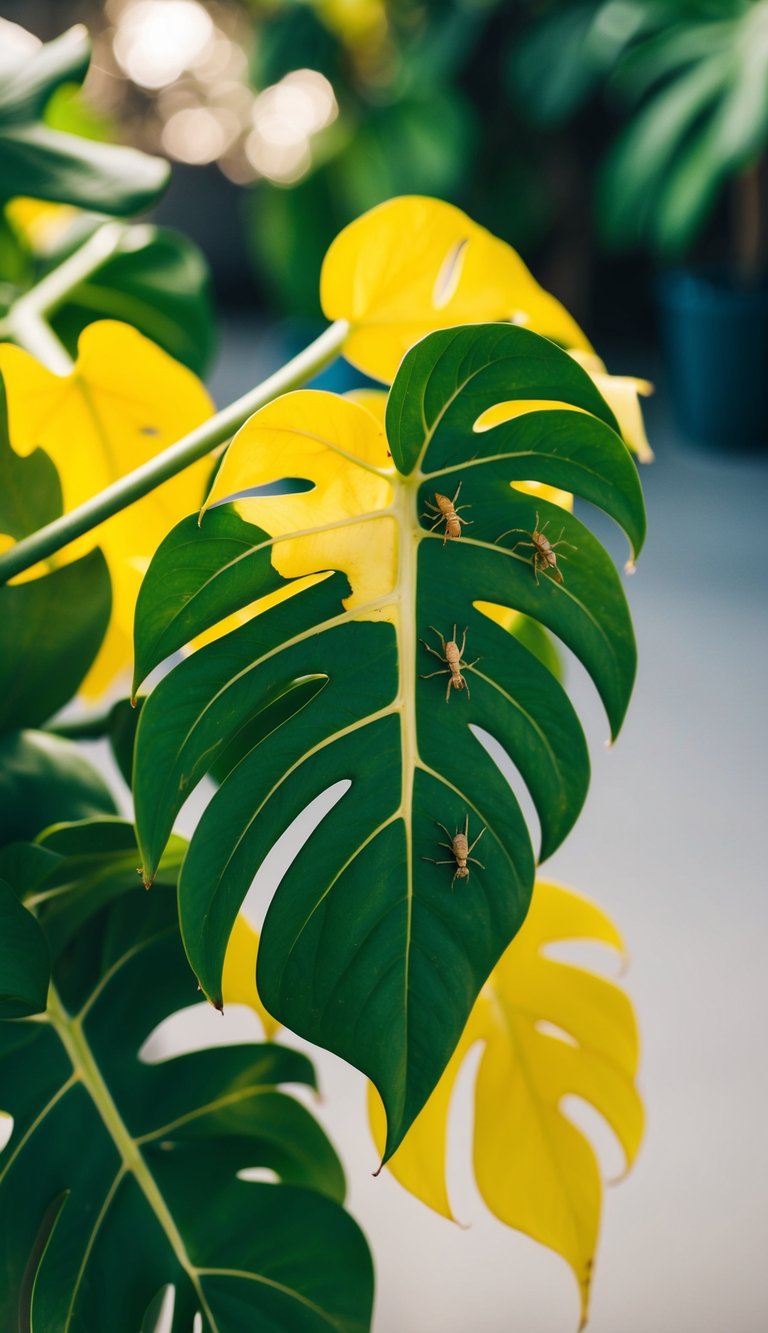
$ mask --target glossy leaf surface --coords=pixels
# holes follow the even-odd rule
[[[600,1218],[602,1190],[598,1161],[588,1139],[569,1116],[562,1100],[570,1095],[585,1100],[603,1116],[620,1142],[628,1171],[638,1151],[643,1131],[643,1108],[635,1085],[639,1051],[636,1021],[630,1001],[617,985],[591,972],[551,958],[545,950],[564,941],[591,941],[623,954],[622,940],[611,920],[592,902],[559,885],[537,880],[527,921],[485,984],[457,1048],[440,1082],[388,1167],[403,1186],[437,1212],[453,1217],[446,1179],[449,1116],[455,1084],[469,1051],[480,1042],[482,1050],[475,1086],[473,1161],[475,1178],[484,1203],[498,1219],[555,1250],[569,1262],[579,1285],[582,1321],[586,1319]],[[385,1137],[385,1122],[380,1099],[371,1088],[369,1109],[374,1137],[381,1148]]]
[[[589,774],[584,736],[566,694],[546,666],[478,608],[479,602],[523,612],[567,643],[591,673],[616,732],[631,692],[635,658],[629,615],[615,568],[584,525],[559,507],[511,488],[512,481],[533,479],[577,493],[608,510],[639,548],[645,521],[636,470],[590,377],[552,343],[520,328],[494,325],[433,334],[409,353],[390,393],[386,429],[360,404],[313,391],[288,395],[265,407],[239,432],[218,473],[209,503],[286,476],[312,481],[314,489],[236,501],[237,514],[217,510],[179,525],[159,550],[143,588],[137,618],[137,678],[219,619],[266,598],[254,618],[179,664],[148,697],[138,729],[134,786],[142,859],[148,881],[188,792],[248,728],[250,749],[221,780],[192,840],[179,885],[185,948],[207,996],[220,1004],[222,964],[232,925],[258,865],[311,799],[336,787],[337,802],[299,852],[276,892],[264,924],[258,979],[262,1001],[277,1020],[352,1061],[376,1082],[387,1106],[390,1154],[430,1093],[458,1040],[478,990],[526,916],[535,856],[525,820],[503,769],[481,741],[486,734],[498,743],[527,783],[541,826],[542,856],[562,842],[582,806]],[[537,514],[572,544],[564,583],[536,576],[510,528],[534,529]],[[478,870],[456,890],[439,843],[468,820],[472,839],[484,830]],[[425,509],[436,493],[453,494],[461,482],[467,522],[460,540],[445,541]],[[496,402],[547,398],[582,408],[531,413],[478,432],[474,422]],[[445,668],[427,651],[467,626],[465,689],[446,694]]]

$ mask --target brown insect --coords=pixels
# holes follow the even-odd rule
[[[452,855],[452,860],[435,860],[426,857],[421,858],[437,865],[455,864],[455,871],[451,883],[452,887],[456,879],[468,879],[470,875],[469,863],[476,864],[480,869],[485,869],[484,865],[471,855],[473,850],[486,830],[483,828],[471,844],[469,844],[468,813],[465,817],[464,831],[459,830],[452,836],[442,823],[435,821],[438,827],[444,832],[449,840],[447,843],[441,842],[437,845],[448,848]]]
[[[535,517],[535,526],[533,531],[518,527],[509,529],[496,539],[497,543],[512,533],[520,532],[529,537],[529,541],[517,541],[510,550],[510,554],[516,552],[519,547],[533,547],[533,554],[531,558],[536,583],[539,584],[539,572],[547,573],[559,584],[564,583],[563,575],[558,565],[558,559],[568,559],[564,555],[556,553],[558,547],[566,546],[575,551],[577,547],[563,539],[564,527],[557,538],[553,543],[544,533],[549,524],[548,519],[540,529],[538,511]]]
[[[421,516],[428,521],[434,519],[430,531],[434,531],[441,523],[445,524],[443,544],[448,540],[455,540],[461,538],[461,526],[470,524],[472,520],[465,520],[459,516],[459,509],[470,507],[466,505],[456,507],[456,501],[461,491],[461,481],[453,497],[449,498],[441,493],[435,493],[434,502],[427,500],[426,503],[428,512]]]
[[[468,629],[464,628],[461,647],[457,643],[457,633],[455,623],[453,629],[453,638],[447,641],[439,630],[432,626],[428,628],[438,636],[443,652],[439,652],[422,639],[420,641],[430,653],[447,665],[442,669],[419,677],[423,679],[429,679],[442,674],[449,674],[446,692],[446,702],[448,702],[451,689],[461,690],[466,688],[468,699],[471,698],[469,687],[462,674],[462,670],[471,669],[480,659],[476,659],[470,663],[463,661]]]

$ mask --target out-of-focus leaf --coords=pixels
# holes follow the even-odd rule
[[[0,55],[0,197],[7,199],[20,195],[68,203],[110,214],[125,216],[151,205],[166,186],[169,173],[168,163],[130,148],[95,142],[55,130],[44,123],[43,114],[50,98],[64,83],[81,83],[87,70],[91,52],[86,30],[78,25],[31,54]]]
[[[83,819],[98,815],[115,813],[114,802],[105,783],[72,742],[41,732],[26,731],[11,733],[0,739],[0,844],[33,839],[45,828],[57,822]]]
[[[38,922],[20,901],[9,885],[0,878],[0,1020],[24,1017],[45,1011],[50,971],[50,963],[47,943]]]
[[[453,1216],[446,1179],[447,1122],[456,1079],[471,1047],[481,1042],[482,1053],[476,1081],[473,1154],[474,1174],[482,1198],[495,1217],[555,1250],[569,1262],[579,1285],[582,1322],[586,1320],[600,1217],[602,1191],[598,1161],[586,1137],[571,1121],[561,1103],[569,1094],[587,1101],[603,1116],[622,1145],[628,1170],[639,1148],[643,1130],[643,1109],[635,1084],[639,1051],[636,1021],[630,1001],[616,985],[588,971],[550,958],[544,950],[562,941],[589,940],[623,953],[622,939],[612,922],[594,903],[556,884],[537,880],[528,918],[481,991],[454,1055],[430,1099],[387,1166],[402,1185],[438,1213]],[[368,1105],[373,1133],[380,1150],[385,1139],[385,1121],[379,1097],[371,1087]],[[471,883],[456,892],[472,893]]]
[[[0,732],[38,726],[61,707],[74,695],[96,656],[109,623],[111,602],[110,577],[102,554],[97,548],[66,566],[13,585],[0,586]],[[61,514],[61,487],[54,463],[39,447],[25,457],[14,452],[9,439],[4,384],[0,374],[0,550]]]
[[[11,433],[17,451],[42,446],[59,469],[66,512],[171,444],[211,414],[211,402],[205,389],[193,374],[128,325],[105,320],[87,327],[81,336],[78,359],[70,375],[62,377],[51,373],[24,350],[8,344],[0,346],[0,372],[5,376]],[[97,538],[106,558],[112,580],[113,610],[105,641],[85,683],[86,692],[97,693],[130,663],[134,605],[143,573],[157,546],[174,522],[199,504],[210,465],[203,459],[96,529]],[[68,554],[75,556],[92,546],[92,533],[69,546]]]
[[[716,52],[704,61],[688,70],[641,109],[619,135],[603,165],[599,186],[599,217],[604,236],[611,244],[626,244],[643,237],[648,227],[653,225],[654,207],[663,190],[665,177],[684,150],[686,138],[696,122],[712,111],[727,76],[728,58],[721,52]]]
[[[134,228],[117,254],[100,267],[91,277],[68,293],[66,301],[55,313],[52,326],[73,355],[82,330],[95,319],[112,318],[131,325],[197,374],[202,376],[209,367],[214,347],[214,325],[209,272],[203,256],[194,243],[180,233],[155,227]]]
[[[9,438],[7,403],[4,379],[0,373],[0,551],[56,518],[62,513],[62,494],[58,473],[50,457],[38,445],[24,456],[14,451]]]
[[[562,306],[537,283],[517,253],[450,204],[423,196],[404,196],[381,204],[346,227],[328,249],[321,273],[321,303],[328,318],[349,320],[351,327],[343,352],[349,361],[377,379],[391,381],[405,353],[419,339],[431,331],[468,323],[498,320],[519,323],[562,344],[591,351],[583,332]]]

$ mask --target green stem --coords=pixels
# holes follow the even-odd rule
[[[11,340],[24,348],[56,374],[65,375],[71,371],[73,361],[49,326],[46,318],[83,282],[119,251],[143,242],[143,228],[130,228],[118,222],[108,222],[101,226],[72,254],[17,300],[0,323],[0,340]]]
[[[50,556],[117,513],[134,503],[230,438],[255,411],[278,396],[300,386],[334,360],[340,354],[350,327],[345,320],[337,320],[306,348],[272,375],[177,442],[132,472],[127,474],[78,507],[19,542],[0,557],[0,585]]]

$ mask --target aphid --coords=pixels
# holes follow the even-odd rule
[[[441,642],[442,654],[424,640],[420,640],[427,650],[447,665],[442,669],[419,677],[423,679],[429,679],[442,674],[449,674],[446,692],[446,702],[448,702],[451,689],[461,690],[466,688],[468,700],[471,698],[469,687],[462,674],[462,670],[471,669],[480,659],[476,659],[470,663],[463,661],[466,642],[467,628],[464,629],[461,647],[456,643],[457,633],[455,623],[453,629],[453,638],[447,641],[439,630],[432,626],[428,628],[438,636]]]
[[[428,512],[421,516],[427,520],[434,519],[430,531],[434,531],[441,522],[445,524],[443,544],[448,540],[455,540],[461,538],[461,526],[469,524],[473,521],[464,519],[459,516],[458,509],[470,507],[466,505],[456,507],[456,501],[461,491],[461,481],[452,499],[440,493],[435,493],[434,502],[427,500],[426,503]]]
[[[485,869],[484,865],[471,855],[473,850],[485,831],[485,826],[470,845],[468,841],[468,813],[465,817],[464,831],[459,830],[452,836],[442,823],[435,821],[438,827],[444,832],[449,840],[446,844],[440,841],[439,846],[448,848],[452,855],[452,860],[435,860],[431,858],[423,857],[423,859],[437,865],[450,865],[455,864],[455,871],[451,883],[452,887],[456,879],[468,879],[470,875],[469,863],[476,864],[480,869]]]
[[[513,553],[520,547],[533,547],[533,554],[531,559],[536,583],[539,584],[539,572],[548,573],[559,584],[564,583],[563,575],[558,565],[558,559],[568,559],[563,555],[557,556],[556,549],[561,546],[566,546],[575,551],[577,548],[570,542],[563,540],[563,527],[556,541],[552,542],[545,536],[545,530],[549,523],[548,519],[539,530],[539,512],[535,517],[535,526],[533,532],[523,528],[511,528],[497,538],[496,543],[512,533],[521,532],[530,537],[529,541],[517,541],[509,552]]]

